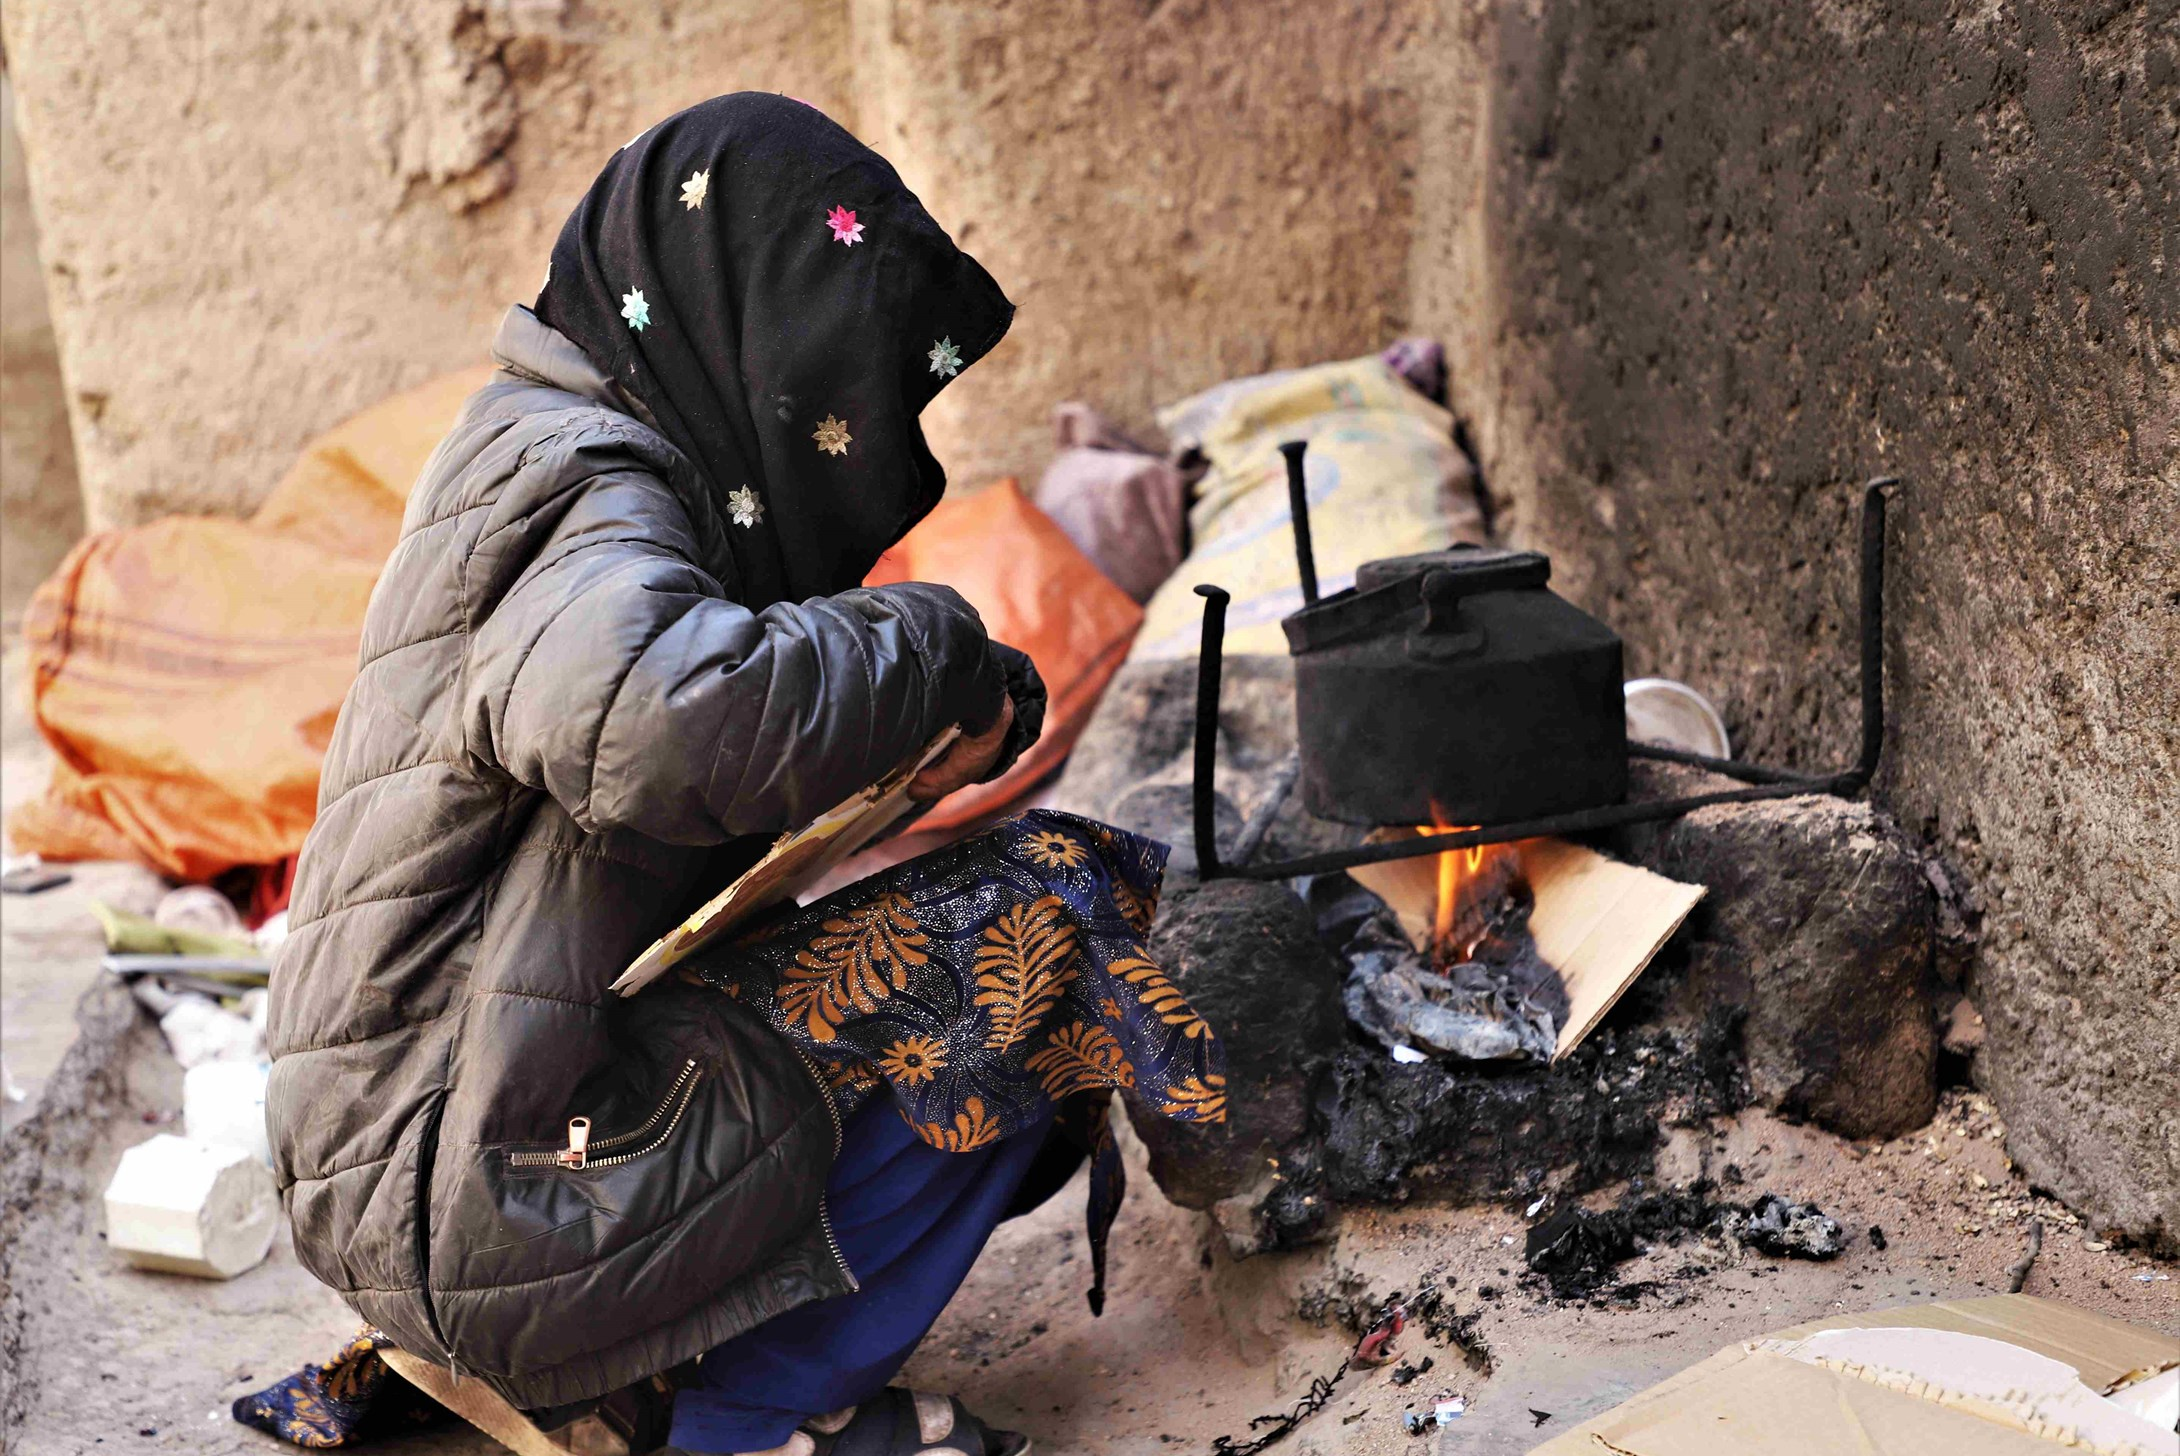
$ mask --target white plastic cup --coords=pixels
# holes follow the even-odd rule
[[[1624,689],[1627,737],[1632,741],[1653,743],[1715,758],[1731,758],[1731,742],[1722,718],[1708,700],[1688,685],[1663,678],[1646,678],[1625,682]]]

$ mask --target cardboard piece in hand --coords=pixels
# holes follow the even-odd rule
[[[691,954],[762,911],[791,898],[879,836],[913,807],[907,789],[918,772],[941,757],[961,734],[958,726],[949,728],[895,770],[804,827],[782,835],[761,860],[634,960],[610,988],[623,996],[633,995]]]

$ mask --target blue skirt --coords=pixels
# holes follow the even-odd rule
[[[919,1138],[890,1099],[872,1099],[845,1122],[841,1149],[828,1181],[828,1202],[842,1255],[861,1287],[854,1293],[790,1310],[711,1350],[675,1398],[671,1442],[686,1452],[758,1452],[781,1445],[804,1420],[870,1399],[890,1382],[955,1293],[1020,1188],[1050,1129],[1042,1122],[969,1152],[946,1153]]]

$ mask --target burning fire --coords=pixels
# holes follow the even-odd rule
[[[1473,888],[1501,858],[1519,853],[1513,844],[1493,844],[1443,851],[1437,857],[1437,889],[1431,941],[1432,950],[1441,961],[1468,960],[1488,929],[1487,916],[1473,925],[1472,933],[1457,938],[1456,931],[1462,927],[1463,910],[1473,908],[1463,902],[1474,897]],[[1416,826],[1419,834],[1456,832],[1479,827],[1475,825],[1454,825],[1447,822],[1434,804],[1432,826]]]

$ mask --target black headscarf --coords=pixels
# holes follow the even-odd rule
[[[735,93],[694,106],[652,127],[615,154],[563,227],[534,312],[577,344],[652,416],[653,422],[693,463],[720,507],[739,580],[728,589],[750,607],[840,592],[858,584],[880,556],[940,500],[946,480],[919,427],[919,413],[949,379],[990,350],[1006,332],[1014,309],[985,270],[957,248],[884,159],[812,107],[775,94]]]

